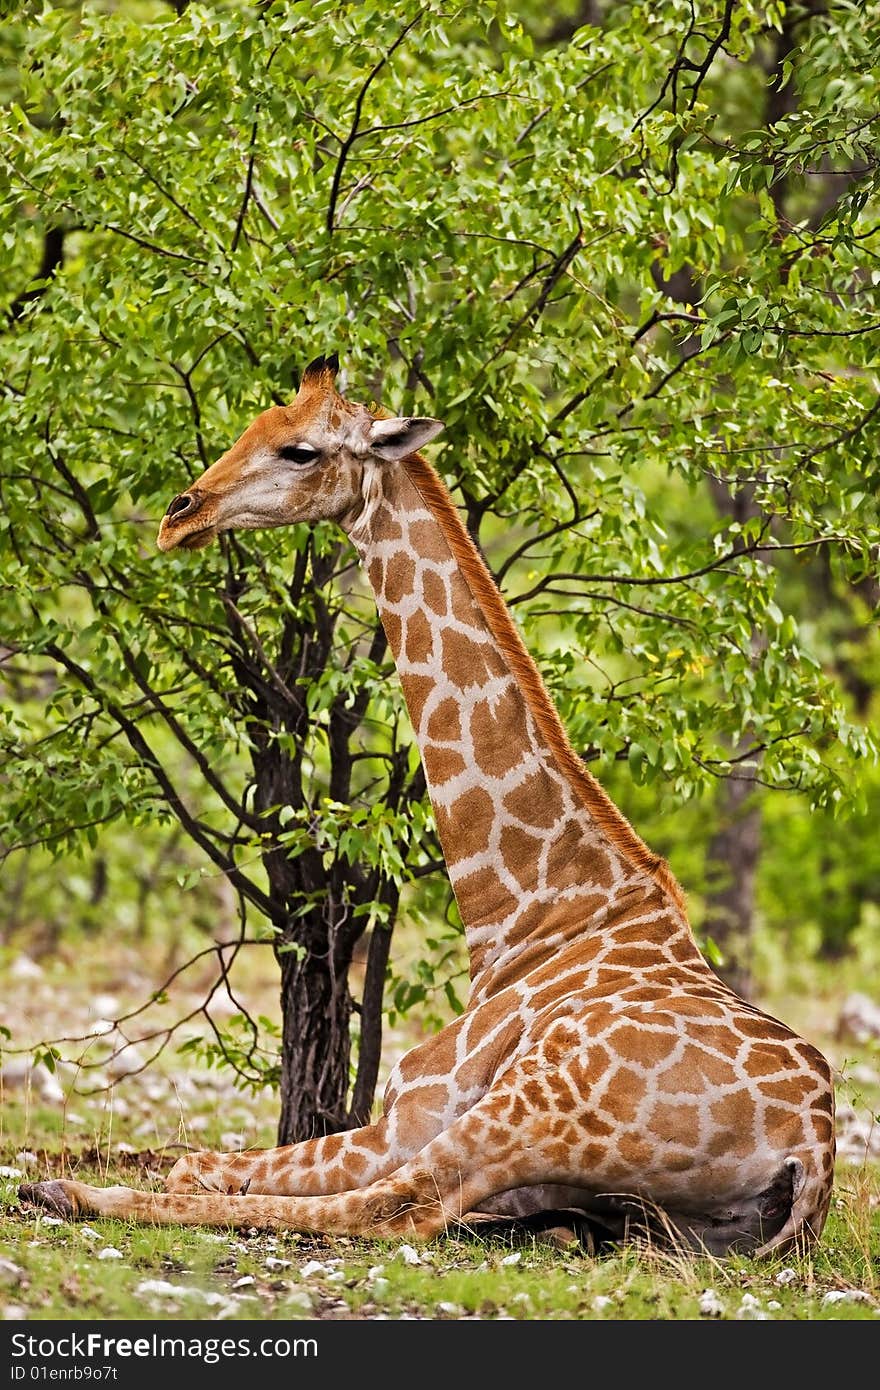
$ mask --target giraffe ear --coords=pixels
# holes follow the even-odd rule
[[[425,417],[398,417],[373,421],[369,431],[368,441],[371,451],[385,461],[396,461],[414,453],[431,440],[445,427],[442,421]]]

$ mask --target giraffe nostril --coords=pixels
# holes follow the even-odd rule
[[[167,509],[166,516],[170,518],[180,516],[188,512],[194,511],[197,505],[196,500],[193,496],[186,494],[180,494],[173,498]]]

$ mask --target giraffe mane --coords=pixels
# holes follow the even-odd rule
[[[446,486],[432,465],[418,453],[405,459],[406,471],[440,526],[453,555],[521,689],[532,714],[556,759],[598,827],[633,865],[646,873],[685,911],[684,895],[667,862],[650,850],[575,751],[536,664],[525,645],[496,584],[466,528]]]

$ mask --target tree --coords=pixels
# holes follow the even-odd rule
[[[36,840],[58,849],[97,841],[101,825],[177,825],[240,897],[241,929],[218,954],[224,975],[242,942],[265,939],[278,956],[283,1024],[279,1059],[281,1143],[362,1121],[374,1098],[391,933],[403,888],[437,911],[446,892],[421,769],[370,596],[340,535],[329,528],[226,538],[218,550],[159,558],[152,540],[163,507],[270,401],[284,401],[309,358],[337,349],[352,393],[447,421],[435,456],[536,655],[577,747],[605,780],[617,762],[672,808],[735,775],[845,811],[875,745],[800,632],[789,577],[818,553],[836,576],[858,582],[877,567],[875,296],[877,166],[868,76],[880,46],[879,23],[841,4],[817,20],[785,79],[799,82],[798,109],[765,130],[748,128],[761,71],[748,60],[782,23],[782,6],[725,3],[605,6],[602,25],[540,44],[537,6],[317,3],[156,7],[153,19],[29,8],[18,32],[19,87],[4,112],[4,187],[0,227],[8,258],[7,328],[2,338],[2,559],[9,661],[52,686],[45,704],[7,687],[2,838],[8,858]],[[818,227],[779,223],[773,182],[811,179],[815,150],[859,168]],[[245,1017],[239,1039],[219,1038],[247,1080],[274,1076],[277,1063]],[[708,505],[705,479],[752,490],[760,512],[740,520]],[[699,303],[672,306],[656,278],[690,266],[703,289]],[[353,1000],[347,972],[361,938],[368,942],[364,993]],[[452,924],[425,951],[448,953]]]

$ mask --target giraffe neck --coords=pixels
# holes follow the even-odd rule
[[[416,454],[395,468],[368,467],[363,511],[345,525],[368,574],[393,654],[421,754],[442,848],[466,933],[473,989],[495,990],[587,930],[600,928],[624,898],[631,907],[636,888],[656,902],[669,898],[680,926],[682,904],[677,886],[665,865],[650,853],[571,748],[553,704],[480,555],[467,534],[447,490],[433,469]]]

